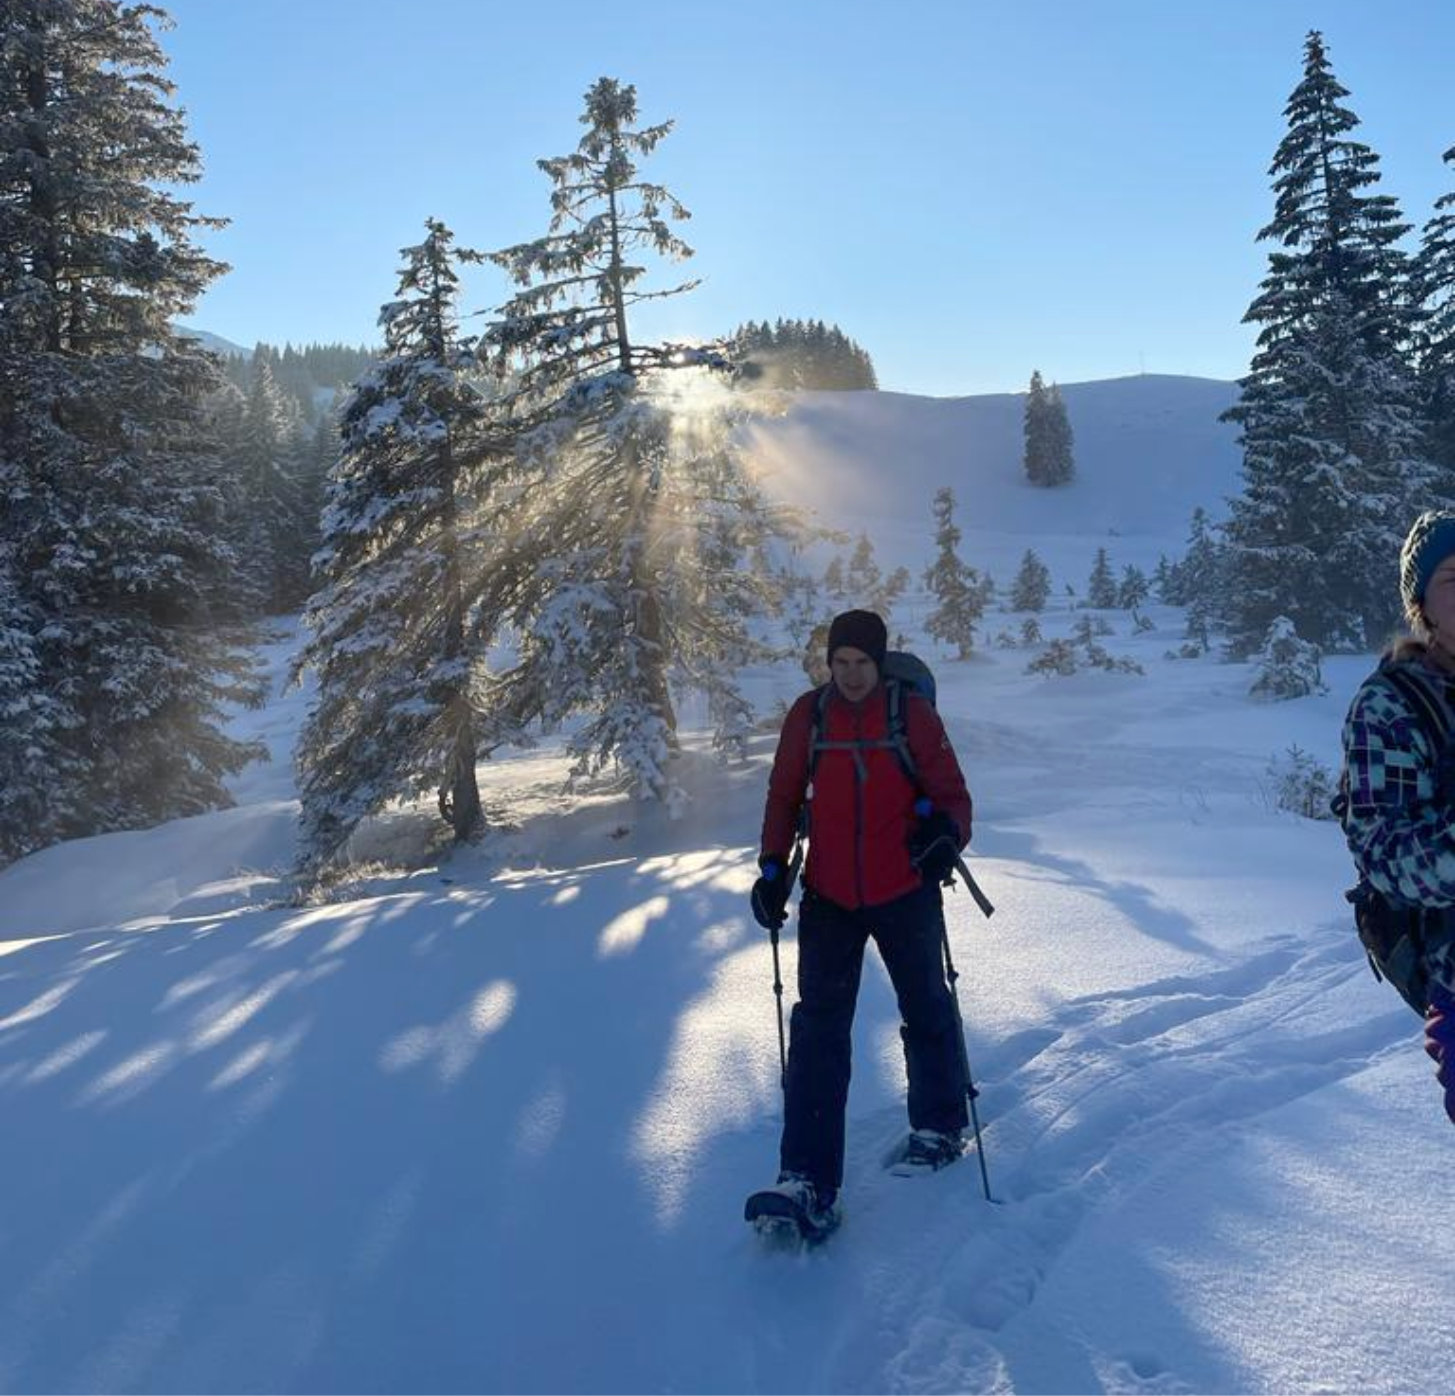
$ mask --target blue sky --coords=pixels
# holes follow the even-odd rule
[[[208,293],[190,322],[234,340],[376,342],[377,307],[394,293],[401,246],[419,241],[426,216],[443,218],[463,244],[491,250],[545,232],[549,183],[534,161],[575,148],[583,91],[602,74],[635,84],[644,121],[678,123],[644,170],[687,204],[698,291],[658,307],[637,327],[642,335],[710,337],[749,319],[800,317],[833,321],[872,353],[883,389],[943,396],[1023,389],[1033,369],[1064,383],[1153,371],[1233,378],[1246,369],[1253,333],[1240,322],[1267,262],[1254,236],[1272,212],[1267,166],[1284,131],[1283,105],[1301,73],[1303,35],[1319,27],[1391,192],[1417,228],[1455,178],[1439,158],[1455,141],[1448,57],[1455,49],[1455,4],[1448,0],[1236,0],[1194,5],[1175,0],[946,0],[861,4],[792,0],[657,5],[481,0],[162,0],[176,24],[162,39],[207,172],[194,194],[199,211],[233,220],[205,244],[235,269]],[[508,294],[496,272],[471,278],[464,308],[485,310]]]

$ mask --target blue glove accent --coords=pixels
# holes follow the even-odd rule
[[[777,931],[787,920],[787,903],[790,892],[782,861],[774,856],[766,856],[759,859],[761,875],[754,883],[750,899],[752,914],[760,926],[771,931]]]

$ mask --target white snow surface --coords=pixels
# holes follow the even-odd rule
[[[0,873],[0,1247],[0,1391],[1400,1392],[1449,1390],[1455,1334],[1444,1309],[1455,1271],[1441,1228],[1451,1137],[1411,1013],[1367,972],[1342,895],[1351,872],[1337,827],[1269,809],[1264,766],[1294,742],[1332,765],[1343,711],[1369,658],[1327,662],[1328,695],[1270,706],[1248,699],[1249,667],[1162,657],[1181,641],[1181,615],[1153,608],[1156,630],[1133,638],[1124,615],[1106,646],[1143,662],[1147,675],[1027,676],[1028,650],[986,650],[964,664],[934,652],[944,713],[978,802],[972,866],[998,909],[986,922],[963,893],[947,898],[993,1204],[973,1158],[925,1180],[891,1177],[881,1163],[906,1126],[894,999],[871,951],[856,1027],[843,1230],[817,1252],[770,1251],[740,1221],[743,1196],[774,1177],[780,1104],[770,948],[746,912],[771,736],[766,724],[746,764],[721,769],[695,734],[684,767],[692,802],[677,821],[608,792],[568,802],[561,753],[548,747],[481,766],[488,804],[512,825],[477,848],[374,877],[350,900],[301,909],[279,900],[296,810],[287,756],[307,695],[286,693],[234,725],[268,741],[273,759],[237,781],[238,809],[49,849]],[[1114,453],[1092,451],[1071,390],[1081,507],[969,466],[946,403],[871,395],[802,404],[787,424],[855,484],[833,521],[873,529],[882,517],[851,500],[914,495],[928,562],[932,488],[950,482],[1012,560],[1029,545],[1080,583],[1089,553],[1135,533],[1152,551],[1180,552],[1189,500],[1216,508],[1233,479],[1212,469],[1161,494]],[[837,427],[906,445],[893,481],[858,478]],[[750,676],[765,711],[803,685],[788,666]],[[375,834],[382,850],[414,826],[403,814]],[[266,651],[281,682],[293,632]],[[1070,630],[1064,598],[1046,633]]]

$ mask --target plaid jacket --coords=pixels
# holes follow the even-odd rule
[[[1451,777],[1455,772],[1455,737],[1450,742],[1443,766],[1423,725],[1402,694],[1379,676],[1389,660],[1357,690],[1342,730],[1348,805],[1343,821],[1346,838],[1358,868],[1382,895],[1397,902],[1442,908],[1455,906],[1455,807]],[[1392,662],[1420,679],[1436,698],[1443,699],[1455,733],[1455,679],[1428,659],[1415,657]]]

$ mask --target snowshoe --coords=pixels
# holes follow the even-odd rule
[[[745,1203],[744,1218],[766,1239],[792,1239],[811,1245],[821,1242],[837,1228],[841,1219],[836,1190],[818,1188],[809,1180],[799,1175],[784,1173],[774,1187],[752,1194]]]
[[[962,1157],[967,1145],[959,1131],[945,1132],[926,1129],[918,1129],[911,1132],[902,1149],[891,1163],[889,1171],[896,1176],[910,1177],[936,1171],[950,1165]]]

